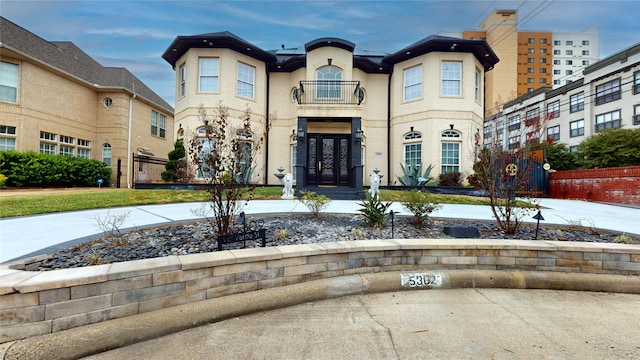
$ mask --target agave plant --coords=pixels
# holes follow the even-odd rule
[[[400,163],[401,167],[403,171],[403,176],[397,176],[398,181],[404,186],[417,187],[423,186],[433,181],[435,179],[429,175],[433,169],[433,165],[429,165],[422,173],[422,163],[418,164],[406,164]]]

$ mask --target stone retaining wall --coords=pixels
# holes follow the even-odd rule
[[[369,240],[245,249],[181,256],[175,256],[78,268],[40,272],[28,272],[5,268],[0,270],[0,343],[49,333],[193,302],[320,279],[357,274],[397,271],[474,269],[479,270],[511,270],[603,274],[640,275],[640,245],[543,241],[458,239],[400,239],[394,240]]]

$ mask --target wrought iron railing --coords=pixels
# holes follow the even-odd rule
[[[364,91],[360,86],[360,81],[316,80],[318,81],[304,80],[299,82],[299,87],[294,90],[294,97],[300,105],[315,104],[331,104],[360,105],[364,99]]]

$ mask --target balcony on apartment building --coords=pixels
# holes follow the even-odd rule
[[[361,105],[365,95],[364,91],[361,87],[360,81],[321,80],[304,80],[299,82],[299,87],[294,90],[293,96],[299,105]]]

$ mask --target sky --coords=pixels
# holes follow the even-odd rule
[[[318,1],[291,0],[285,1],[263,0],[208,1],[172,0],[80,0],[72,1],[50,0],[0,0],[0,15],[48,41],[71,41],[104,66],[125,67],[171,105],[175,104],[175,71],[161,56],[176,37],[228,31],[265,50],[278,49],[283,44],[287,47],[303,47],[305,43],[324,37],[337,37],[356,44],[356,52],[366,50],[379,54],[393,53],[430,35],[450,35],[467,30],[478,29],[480,24],[494,9],[518,9],[519,31],[580,32],[592,26],[600,28],[600,59],[604,58],[640,42],[640,0],[611,1],[571,0],[523,0],[517,1],[469,0],[422,0],[402,1],[336,0]]]

